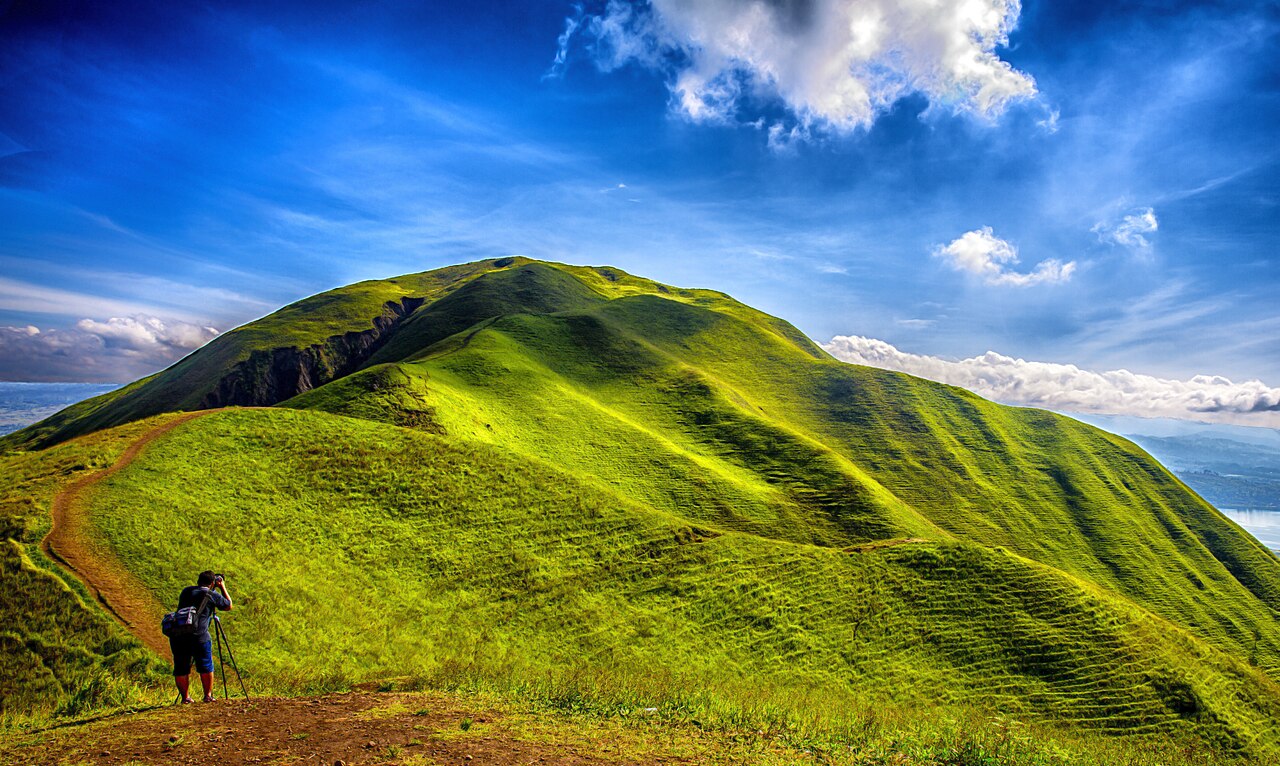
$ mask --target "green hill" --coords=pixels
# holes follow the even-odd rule
[[[467,674],[486,679],[583,678],[656,695],[701,688],[732,702],[767,696],[807,710],[873,699],[900,705],[990,710],[1076,731],[1102,731],[1259,758],[1280,753],[1280,561],[1126,440],[1046,412],[998,406],[957,388],[833,360],[793,327],[714,292],[673,288],[604,268],[571,267],[511,258],[356,285],[316,296],[227,334],[162,373],[66,411],[0,442],[11,448],[44,449],[5,458],[27,472],[69,438],[164,412],[230,405],[281,407],[221,412],[183,424],[96,490],[89,516],[105,550],[162,603],[208,560],[225,568],[244,596],[234,618],[246,665],[265,683],[303,689],[317,681]]]

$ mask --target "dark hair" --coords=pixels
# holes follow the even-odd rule
[[[215,582],[215,573],[211,570],[205,570],[198,575],[197,584],[201,587],[207,587],[211,585]]]

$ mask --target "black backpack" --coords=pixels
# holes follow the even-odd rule
[[[199,617],[208,603],[211,595],[210,591],[206,589],[205,596],[198,607],[181,607],[174,612],[165,614],[162,619],[161,628],[164,635],[171,638],[194,636],[199,632]]]

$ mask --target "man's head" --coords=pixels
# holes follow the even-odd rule
[[[198,575],[197,585],[201,587],[208,587],[214,584],[216,577],[214,572],[210,570],[205,570]]]

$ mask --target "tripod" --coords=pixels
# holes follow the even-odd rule
[[[215,630],[219,663],[224,691],[224,699],[228,698],[225,662],[223,658],[223,650],[224,644],[246,701],[249,697],[240,669],[237,664],[229,641],[217,615],[213,615],[212,620]]]

